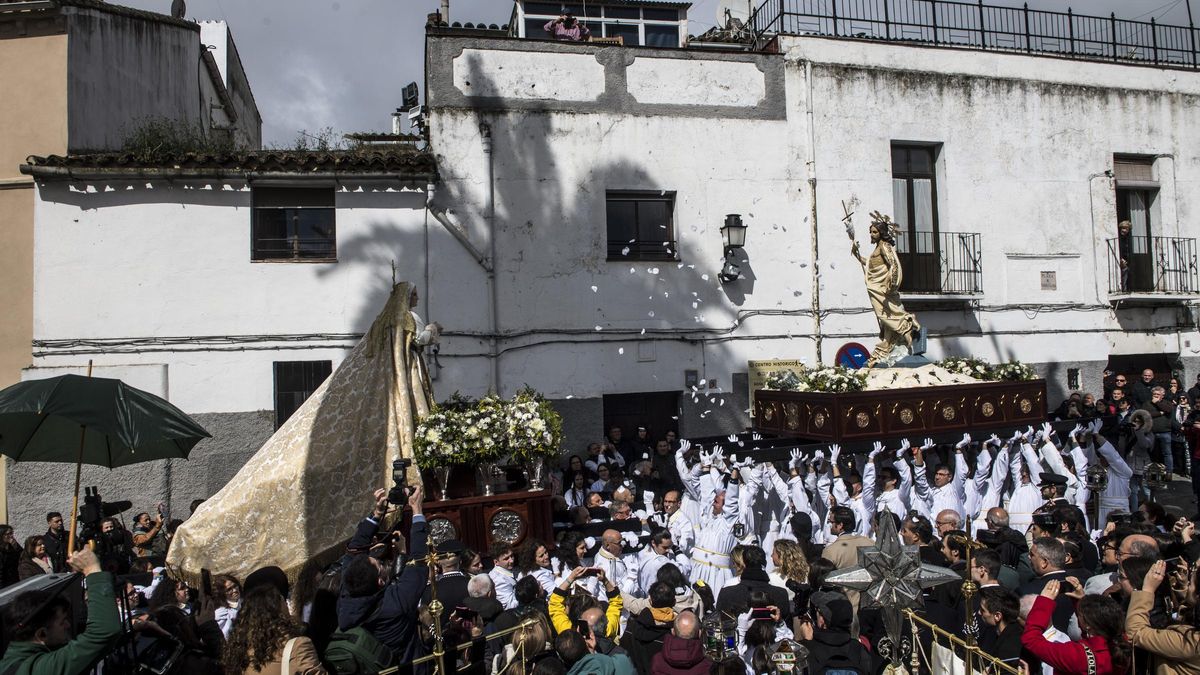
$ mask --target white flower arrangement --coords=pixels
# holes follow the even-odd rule
[[[557,456],[561,439],[561,417],[545,399],[530,389],[525,389],[508,401],[490,394],[477,402],[457,395],[437,406],[419,421],[415,434],[414,452],[417,465],[424,468],[454,464],[472,464],[497,461],[509,455],[515,461],[525,461]]]
[[[937,365],[952,373],[971,377],[983,381],[994,380],[993,366],[982,359],[971,357],[949,357],[937,363]]]
[[[1036,379],[1036,374],[1032,367],[1014,360],[1007,363],[997,365],[992,369],[995,375],[995,379],[1009,381],[1026,381]]]
[[[862,391],[866,385],[868,371],[864,369],[850,369],[840,366],[811,369],[802,368],[798,371],[792,370],[775,371],[768,374],[766,384],[767,389],[787,391],[839,393]]]
[[[949,357],[937,363],[937,365],[953,373],[969,376],[982,381],[1025,381],[1035,379],[1036,374],[1032,367],[1015,360],[1003,364],[993,365],[981,359],[972,357]]]

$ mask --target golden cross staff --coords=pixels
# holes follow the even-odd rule
[[[451,558],[453,554],[438,554],[431,534],[427,539],[427,552],[424,556],[407,561],[408,566],[426,565],[430,571],[430,600],[429,609],[432,619],[434,638],[434,650],[432,656],[436,659],[438,673],[446,673],[444,658],[444,644],[442,630],[441,616],[444,611],[444,604],[438,599],[437,590],[437,562]]]

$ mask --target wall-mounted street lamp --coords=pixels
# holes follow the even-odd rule
[[[747,227],[742,220],[740,214],[728,214],[720,230],[724,242],[723,267],[719,275],[722,282],[727,283],[737,280],[741,274],[740,266],[734,261],[734,255],[737,250],[744,247]]]

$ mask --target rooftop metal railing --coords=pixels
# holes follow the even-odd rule
[[[1198,68],[1197,35],[1189,13],[1189,26],[1159,24],[1153,17],[1148,21],[1118,19],[1114,13],[1107,17],[1064,12],[1030,9],[1028,3],[1018,8],[949,0],[764,0],[749,20],[757,47],[761,48],[775,35],[815,35],[856,38],[1037,54],[1070,58],[1107,60],[1130,64]]]

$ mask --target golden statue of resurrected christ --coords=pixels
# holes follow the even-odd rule
[[[863,268],[869,298],[880,327],[879,341],[866,364],[867,368],[879,365],[889,366],[911,353],[913,340],[921,330],[915,316],[905,310],[899,295],[902,281],[901,265],[895,249],[896,237],[896,226],[889,217],[874,210],[871,214],[870,238],[875,247],[869,258],[865,260],[860,254],[858,242],[854,241],[851,252]],[[853,241],[853,229],[848,223],[847,229]]]

